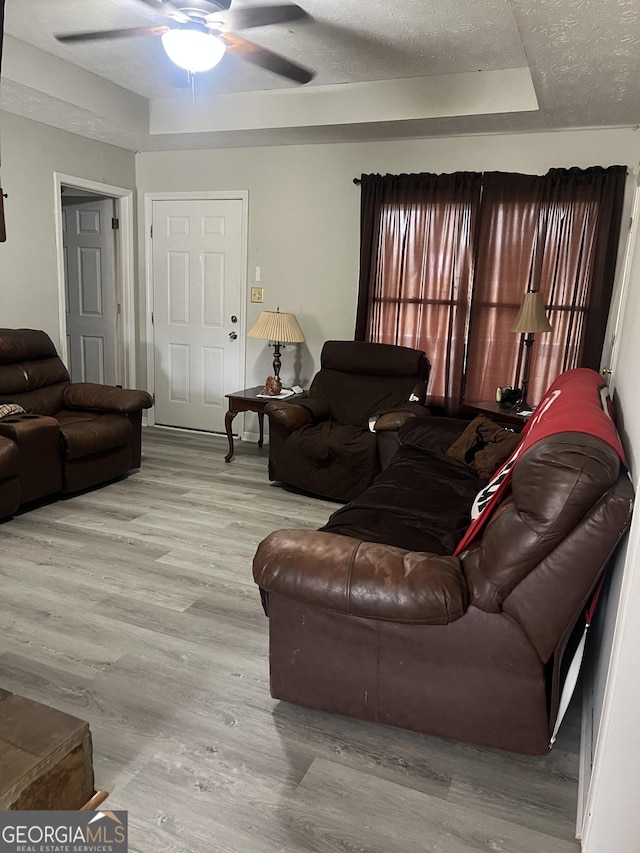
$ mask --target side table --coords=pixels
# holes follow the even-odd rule
[[[224,395],[229,399],[229,406],[225,418],[225,428],[229,444],[229,451],[225,458],[225,462],[230,462],[234,454],[234,443],[232,431],[232,422],[238,413],[250,411],[257,413],[259,426],[259,436],[258,447],[263,447],[264,427],[264,412],[266,405],[278,397],[260,397],[256,396],[262,391],[263,385],[250,388]],[[281,399],[292,400],[300,395],[292,395]]]
[[[465,401],[463,404],[463,413],[467,414],[471,417],[475,417],[479,414],[483,414],[494,420],[516,428],[522,429],[528,419],[529,415],[522,415],[518,413],[512,408],[501,404],[496,401]]]

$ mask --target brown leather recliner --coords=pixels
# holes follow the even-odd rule
[[[401,448],[387,469],[358,501],[337,511],[322,531],[279,530],[264,539],[254,557],[254,573],[269,615],[271,691],[273,698],[456,740],[525,753],[546,754],[558,709],[560,683],[582,612],[630,518],[634,492],[619,457],[609,444],[591,435],[569,432],[543,437],[522,455],[512,472],[511,491],[485,527],[481,537],[455,558],[450,537],[459,542],[461,511],[470,509],[474,493],[469,469],[445,454],[456,434],[454,420],[434,417],[405,424],[400,431]],[[458,435],[467,424],[461,420]]]
[[[20,504],[19,461],[19,453],[16,444],[10,440],[0,436],[0,518],[4,518],[13,514],[18,508]]]
[[[376,431],[395,430],[408,417],[430,414],[424,407],[430,364],[423,351],[385,344],[348,341],[329,341],[324,344],[321,356],[321,368],[312,381],[308,394],[294,402],[273,401],[264,408],[269,417],[269,477],[312,493],[337,500],[350,500],[365,490],[381,469]],[[378,421],[370,427],[370,418]]]
[[[23,408],[24,412],[0,418],[0,436],[10,440],[18,449],[19,504],[23,504],[58,492],[71,493],[116,479],[139,467],[141,459],[141,411],[152,406],[152,398],[147,392],[89,383],[73,383],[50,338],[43,331],[27,329],[0,329],[0,401],[13,403]]]

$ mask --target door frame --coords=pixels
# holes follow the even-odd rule
[[[87,191],[114,199],[119,226],[115,233],[116,258],[115,262],[116,292],[120,313],[116,315],[116,382],[130,388],[137,388],[136,365],[136,332],[135,315],[133,201],[134,190],[110,185],[54,171],[54,214],[57,264],[59,326],[60,337],[58,350],[63,363],[68,364],[66,326],[66,305],[63,236],[62,187]]]
[[[221,201],[242,201],[241,220],[241,265],[240,324],[243,345],[239,349],[239,367],[243,385],[246,383],[245,370],[247,290],[248,272],[248,190],[232,190],[224,191],[214,190],[206,192],[165,192],[144,194],[145,266],[147,315],[146,320],[146,363],[148,386],[152,394],[155,394],[155,333],[153,321],[154,305],[153,246],[151,233],[153,206],[154,201]],[[149,425],[155,425],[155,408],[147,411]]]

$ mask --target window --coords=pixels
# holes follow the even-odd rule
[[[360,339],[402,345],[424,350],[433,365],[440,368],[432,373],[429,392],[432,405],[448,406],[448,401],[459,400],[461,395],[465,349],[468,333],[474,262],[473,254],[477,212],[480,196],[480,174],[463,173],[458,175],[390,176],[382,177],[383,189],[372,212],[373,230],[370,248],[363,243],[361,257],[361,283],[364,275],[369,281],[366,302],[359,311],[365,320]],[[366,179],[363,175],[363,192],[366,192]]]
[[[542,291],[553,331],[537,335],[532,357],[529,401],[537,401],[559,372],[579,365],[598,368],[611,294],[626,169],[621,167],[553,170],[544,177],[502,173],[443,175],[363,176],[361,269],[356,338],[412,346],[425,351],[433,366],[428,402],[454,414],[459,409],[464,394],[467,399],[493,399],[497,385],[518,384],[522,358],[522,337],[509,331],[526,289]]]

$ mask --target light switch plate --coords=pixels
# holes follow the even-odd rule
[[[251,303],[262,303],[264,294],[264,287],[251,287]]]

